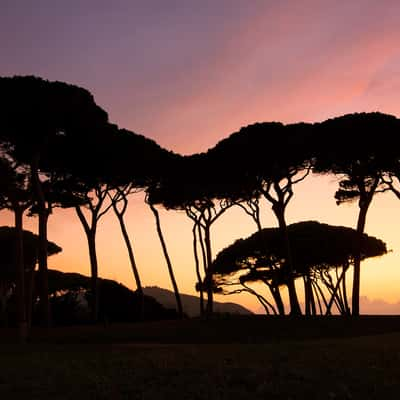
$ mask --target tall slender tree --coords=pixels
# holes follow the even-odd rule
[[[82,205],[75,206],[76,213],[83,227],[86,236],[88,247],[91,272],[91,299],[92,317],[94,322],[98,322],[99,310],[99,291],[98,262],[96,246],[96,235],[99,221],[108,211],[112,206],[111,202],[107,202],[107,195],[109,188],[106,184],[99,183],[87,192],[87,201]],[[86,215],[85,211],[86,209],[88,213]]]
[[[106,180],[112,189],[109,194],[113,210],[118,219],[121,230],[127,249],[132,270],[135,280],[138,293],[144,306],[144,295],[140,276],[135,257],[131,240],[126,227],[124,216],[128,207],[128,197],[133,194],[145,191],[149,186],[156,185],[169,167],[170,160],[177,156],[163,149],[154,141],[136,133],[123,129],[119,129],[112,142],[111,156],[109,158],[109,166],[106,172]],[[176,282],[172,273],[172,265],[170,261],[162,234],[159,216],[156,209],[152,208],[156,221],[156,227],[173,284],[176,296],[179,298]],[[179,305],[177,310],[181,311]]]
[[[161,226],[161,222],[159,213],[155,205],[150,202],[146,194],[146,202],[149,206],[155,218],[156,222],[156,228],[164,256],[167,265],[168,271],[173,289],[175,297],[177,307],[177,311],[180,318],[183,318],[184,312],[180,294],[174,271],[171,260]]]
[[[186,156],[176,161],[168,176],[163,179],[159,184],[149,188],[149,201],[153,204],[162,204],[165,208],[184,211],[193,224],[193,245],[196,273],[198,280],[196,287],[200,293],[200,309],[202,313],[213,314],[212,261],[213,257],[212,250],[211,227],[228,209],[234,205],[233,201],[227,198],[227,194],[231,187],[231,182],[224,182],[217,173],[213,173],[212,164],[209,160],[207,154],[198,154],[200,155]],[[207,307],[203,305],[203,292],[207,292]],[[201,273],[198,244],[200,248],[200,252],[203,263],[203,271]]]

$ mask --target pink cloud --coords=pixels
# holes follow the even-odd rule
[[[391,303],[381,299],[370,299],[365,296],[360,296],[360,308],[361,314],[372,315],[400,315],[400,301],[396,303]]]
[[[391,303],[381,299],[371,299],[366,296],[360,296],[360,313],[363,315],[400,315],[400,301],[395,303]],[[265,311],[263,307],[255,307],[253,311],[257,314],[265,314]],[[289,310],[289,305],[285,304],[286,311]],[[351,299],[350,302],[351,305]]]

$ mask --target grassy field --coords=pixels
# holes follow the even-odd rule
[[[365,317],[356,319],[330,318],[326,319],[254,318],[217,319],[210,321],[194,320],[93,327],[56,328],[49,331],[34,330],[31,343],[24,346],[13,344],[13,331],[1,331],[0,398],[59,399],[310,399],[398,399],[400,387],[400,317]]]

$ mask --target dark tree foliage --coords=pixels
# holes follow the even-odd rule
[[[39,234],[42,239],[40,266],[42,277],[42,293],[43,303],[47,302],[47,266],[45,246],[45,237],[47,233],[47,219],[55,206],[75,207],[85,230],[88,240],[92,275],[94,299],[93,312],[96,320],[97,311],[97,262],[95,244],[95,235],[98,220],[110,208],[111,204],[105,204],[110,188],[130,187],[136,189],[144,188],[156,179],[168,156],[168,152],[160,148],[154,141],[115,126],[109,123],[107,113],[95,104],[92,94],[84,89],[61,82],[51,82],[32,76],[0,78],[1,100],[1,114],[4,118],[1,133],[1,141],[6,144],[10,155],[20,163],[24,163],[30,168],[31,184],[35,203],[32,212],[39,214]],[[92,224],[85,220],[85,212],[80,212],[85,205],[91,214]],[[43,304],[44,319],[49,320],[48,306]]]
[[[124,217],[128,204],[128,195],[143,190],[153,182],[158,180],[160,172],[167,164],[170,154],[153,141],[125,129],[119,129],[115,126],[110,126],[97,141],[99,152],[92,155],[93,161],[88,169],[83,165],[78,166],[73,174],[73,178],[78,185],[78,189],[84,196],[85,201],[82,205],[76,206],[76,212],[83,226],[87,238],[91,265],[93,301],[92,307],[94,320],[98,320],[100,280],[98,282],[98,264],[96,246],[96,233],[100,219],[112,208],[117,216],[128,252],[139,296],[143,296],[138,269],[136,263],[130,239],[127,232]]]
[[[260,281],[266,283],[272,291],[287,281],[289,273],[293,273],[293,278],[305,277],[310,279],[308,288],[312,289],[312,284],[317,284],[316,279],[320,279],[326,287],[332,283],[333,287],[327,287],[334,300],[337,298],[339,286],[349,265],[354,262],[355,257],[358,252],[358,235],[356,231],[350,228],[339,226],[332,226],[312,221],[308,221],[289,225],[288,230],[294,262],[297,270],[289,271],[286,266],[285,259],[285,244],[277,228],[266,228],[245,239],[240,239],[219,253],[214,262],[214,276],[215,284],[220,286],[229,293],[230,287],[249,282]],[[387,252],[386,244],[379,239],[363,234],[361,244],[361,259],[383,255]],[[336,274],[338,267],[342,269],[343,275],[337,283],[330,282],[328,272],[334,269]],[[331,306],[328,300],[326,304],[329,313]],[[307,295],[307,281],[305,281],[305,291]],[[314,291],[319,289],[314,286]],[[343,298],[343,302],[348,300]],[[312,292],[308,294],[311,297]]]
[[[214,170],[214,164],[210,162],[208,154],[203,153],[190,156],[176,157],[170,161],[168,169],[157,184],[150,186],[147,192],[147,201],[151,204],[161,204],[167,209],[183,210],[193,223],[193,246],[196,272],[198,280],[196,287],[200,293],[200,312],[209,314],[213,313],[212,262],[213,257],[212,252],[211,227],[234,203],[227,198],[231,195],[234,186],[232,181],[225,181],[219,170]],[[204,308],[203,292],[207,292],[207,309]],[[204,271],[201,271],[198,246],[199,247]]]
[[[0,249],[1,255],[0,263],[2,275],[8,271],[15,276],[15,262],[14,243],[16,239],[16,235],[15,228],[7,226],[0,226]],[[24,230],[23,232],[24,252],[25,271],[29,271],[34,268],[38,261],[38,236],[32,232]],[[48,248],[48,256],[61,252],[62,250],[59,246],[49,240],[47,248]]]
[[[286,256],[287,268],[295,269],[291,255],[290,242],[288,238],[285,214],[288,205],[294,194],[293,186],[304,179],[308,174],[310,170],[312,154],[309,144],[311,137],[311,125],[303,123],[286,125],[276,122],[267,123],[257,123],[243,128],[217,144],[209,153],[215,169],[225,172],[223,176],[226,181],[233,182],[230,200],[240,204],[256,223],[258,229],[261,229],[259,214],[259,198],[263,196],[270,204],[277,219],[281,234],[286,245]],[[294,283],[290,278],[287,282],[292,315],[301,313]]]
[[[88,305],[90,303],[91,291],[91,285],[90,278],[76,273],[65,273],[53,270],[49,270],[49,289],[51,297],[51,302],[52,310],[55,322],[60,325],[68,325],[80,323],[89,323],[91,320]],[[132,322],[142,320],[141,308],[143,307],[141,297],[138,292],[134,292],[123,285],[114,281],[100,278],[102,291],[100,292],[99,311],[99,319],[105,323],[122,322]],[[174,319],[178,316],[175,311],[165,308],[153,298],[149,296],[144,296],[145,318],[149,320]]]
[[[106,112],[96,105],[92,96],[87,90],[61,82],[52,82],[33,76],[0,77],[0,104],[2,127],[0,131],[1,141],[7,144],[8,155],[20,164],[26,164],[30,169],[30,181],[39,219],[39,226],[38,230],[41,244],[39,254],[39,267],[42,278],[40,295],[42,307],[43,323],[49,326],[50,318],[48,301],[47,274],[47,221],[52,209],[52,204],[47,197],[43,186],[44,180],[53,184],[54,174],[58,176],[68,174],[76,164],[82,165],[82,160],[90,161],[88,156],[94,153],[96,140],[108,126],[108,117]]]
[[[89,148],[93,151],[96,147],[94,140],[107,125],[108,118],[107,113],[95,104],[93,97],[88,91],[79,87],[61,82],[52,82],[33,76],[0,77],[0,85],[2,93],[0,106],[3,119],[2,137],[13,145],[15,158],[31,164],[35,157],[39,157],[38,166],[42,172],[51,171],[55,169],[65,170],[67,166],[73,166],[77,161],[87,157]]]
[[[13,212],[14,216],[15,234],[15,240],[13,244],[15,277],[14,282],[16,286],[15,294],[17,306],[18,335],[20,343],[25,343],[27,339],[28,335],[29,316],[25,304],[26,292],[25,275],[24,271],[23,216],[27,208],[32,207],[32,195],[31,186],[29,183],[29,174],[26,168],[13,161],[10,157],[7,157],[8,143],[0,143],[0,209],[7,209]],[[0,290],[2,315],[5,316],[7,293],[10,293],[10,282],[2,282]]]
[[[6,315],[8,311],[15,315],[15,310],[9,310],[8,302],[15,306],[15,301],[18,301],[16,290],[18,283],[18,272],[15,248],[18,241],[18,233],[15,228],[3,226],[0,229],[0,251],[2,255],[0,263],[0,284],[1,320],[6,321]],[[35,295],[35,287],[33,284],[33,272],[38,261],[39,251],[38,240],[38,236],[28,231],[23,230],[23,260],[24,280],[26,288],[23,294],[23,305],[28,323],[30,324],[32,309],[32,299]],[[49,257],[62,251],[62,249],[54,243],[49,241],[47,247]]]
[[[106,180],[114,184],[118,183],[122,185],[129,183],[138,188],[146,188],[151,184],[159,181],[169,167],[170,160],[178,157],[177,155],[162,148],[154,141],[144,136],[125,129],[119,129],[105,148],[107,150],[109,167],[106,171]]]
[[[346,115],[323,122],[315,125],[314,130],[315,138],[313,143],[316,160],[314,171],[325,173],[332,173],[340,176],[339,187],[335,195],[338,204],[349,201],[358,200],[359,212],[356,227],[359,236],[358,247],[365,228],[367,213],[375,193],[386,190],[382,178],[387,172],[388,166],[393,159],[394,155],[393,147],[397,149],[400,129],[400,122],[396,117],[380,113],[361,113]],[[352,302],[352,315],[359,315],[359,301],[361,248],[355,253]]]

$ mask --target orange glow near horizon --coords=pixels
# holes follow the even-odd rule
[[[400,225],[400,203],[392,194],[386,193],[376,196],[368,216],[366,232],[385,241],[392,252],[379,258],[367,260],[362,264],[361,295],[371,300],[383,300],[388,303],[399,303],[400,255],[396,250],[400,248],[398,229]],[[132,240],[137,263],[144,286],[158,286],[172,289],[156,231],[153,216],[147,206],[142,200],[142,194],[136,194],[131,197],[126,217],[127,226]],[[336,187],[335,178],[330,176],[312,176],[295,187],[295,195],[288,209],[287,219],[289,223],[305,220],[316,220],[334,225],[355,226],[357,211],[356,204],[336,206],[333,196]],[[85,235],[79,221],[73,210],[56,210],[49,220],[49,238],[64,249],[61,253],[49,258],[49,267],[67,272],[79,272],[85,275],[91,275]],[[192,252],[191,224],[183,212],[160,210],[161,220],[180,289],[184,293],[195,295],[194,285],[196,280]],[[115,280],[134,290],[135,285],[128,258],[117,220],[111,211],[100,222],[97,239],[97,245],[99,261],[99,276]],[[255,231],[254,223],[239,208],[235,207],[227,212],[212,228],[213,255],[238,238],[248,236]],[[217,301],[234,301],[240,303],[254,311],[261,312],[261,308],[253,296],[244,294],[228,296],[216,296]],[[264,226],[276,226],[276,221],[268,205],[264,202],[262,218]],[[36,232],[36,218],[25,218],[25,228]],[[3,212],[2,223],[12,225],[12,214]],[[299,280],[299,294],[302,294],[302,286]],[[349,284],[351,281],[351,271],[349,271]]]

